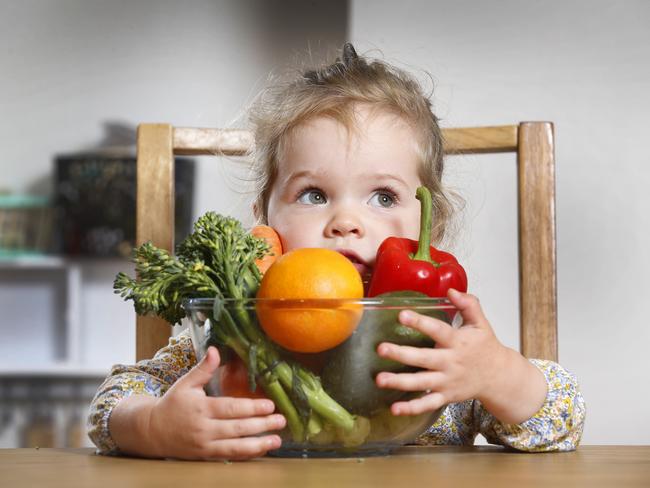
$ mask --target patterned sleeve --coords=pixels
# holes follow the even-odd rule
[[[141,361],[134,365],[117,365],[113,366],[109,375],[101,385],[91,403],[87,422],[88,434],[91,440],[98,448],[97,454],[118,454],[119,450],[111,436],[108,427],[109,419],[114,407],[124,398],[134,394],[143,394],[158,397],[162,396],[171,386],[175,381],[189,371],[196,363],[196,357],[189,334],[185,331],[177,336],[171,337],[167,346],[157,352],[152,359]]]
[[[585,416],[585,403],[575,377],[558,364],[551,361],[531,359],[531,363],[540,369],[547,381],[548,389],[546,400],[538,412],[529,419],[519,424],[503,424],[490,414],[479,401],[473,400],[449,405],[443,414],[429,430],[417,439],[416,443],[425,445],[440,444],[471,445],[478,433],[483,434],[489,443],[507,446],[518,450],[532,452],[559,451],[572,451],[578,446],[583,432]]]

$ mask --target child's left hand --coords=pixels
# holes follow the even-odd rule
[[[379,387],[410,391],[425,391],[424,395],[416,399],[394,403],[391,408],[393,415],[414,415],[427,411],[433,411],[449,403],[460,402],[470,399],[479,399],[490,410],[490,405],[494,407],[491,413],[505,421],[523,420],[533,414],[541,405],[546,394],[546,384],[542,374],[520,354],[506,347],[499,342],[486,318],[476,297],[451,289],[447,296],[463,317],[463,325],[457,329],[442,321],[410,311],[402,311],[399,316],[400,322],[430,336],[436,343],[435,348],[421,348],[382,343],[377,348],[378,354],[382,357],[425,369],[414,373],[397,373],[382,372],[377,375],[376,382]],[[521,387],[519,383],[528,381],[536,388],[531,397],[521,399],[514,388]],[[531,391],[524,391],[525,396]]]

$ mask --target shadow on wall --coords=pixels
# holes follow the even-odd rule
[[[345,0],[337,0],[326,2],[312,0],[308,1],[294,0],[260,1],[254,11],[259,18],[258,23],[261,29],[260,33],[262,45],[275,44],[275,51],[277,57],[273,63],[279,66],[309,66],[326,62],[331,62],[348,39],[349,25],[349,2]]]

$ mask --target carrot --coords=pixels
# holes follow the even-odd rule
[[[282,255],[282,245],[279,234],[271,227],[266,225],[257,225],[251,229],[251,234],[256,237],[264,239],[270,245],[270,252],[264,257],[255,261],[260,273],[264,274],[268,268],[272,265],[275,260]]]

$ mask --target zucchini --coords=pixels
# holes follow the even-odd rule
[[[398,312],[405,307],[400,307],[395,309],[377,309],[367,308],[357,328],[351,337],[331,351],[328,361],[321,374],[322,385],[327,393],[353,414],[368,416],[388,406],[394,402],[415,394],[398,390],[378,388],[375,382],[376,375],[383,370],[398,373],[416,371],[421,368],[411,367],[398,362],[379,357],[376,351],[378,345],[384,341],[402,345],[433,348],[436,344],[432,339],[416,330],[398,323]],[[390,298],[427,297],[423,293],[412,291],[398,291],[381,294],[376,298]],[[418,310],[419,313],[450,323],[449,317],[443,310]]]

